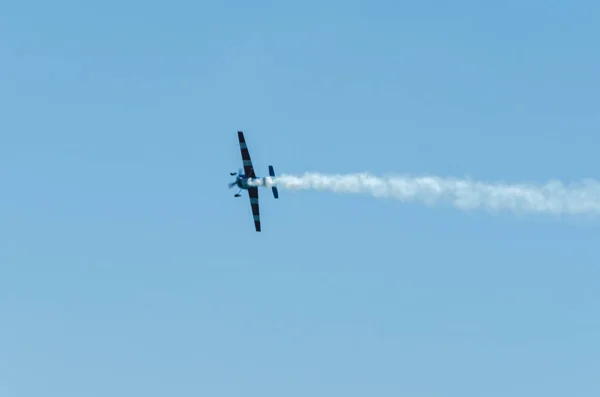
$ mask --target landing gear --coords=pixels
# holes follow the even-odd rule
[[[239,193],[237,193],[233,196],[236,197],[236,198],[241,196],[240,191],[241,193],[241,189],[237,192]]]
[[[233,172],[231,172],[230,175],[233,176],[237,175],[237,173]]]

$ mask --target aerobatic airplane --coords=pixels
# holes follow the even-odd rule
[[[238,173],[233,172],[229,174],[232,176],[237,176],[236,181],[229,183],[229,189],[237,185],[240,190],[233,197],[240,197],[241,190],[247,190],[249,197],[256,231],[259,232],[261,231],[259,204],[258,185],[267,187],[266,178],[264,177],[261,178],[256,176],[246,142],[242,131],[238,131],[238,137],[243,163],[243,169],[239,169]],[[277,187],[273,185],[271,186],[273,197],[277,200],[279,196]],[[269,164],[269,173],[270,177],[274,178],[275,174],[273,166]]]

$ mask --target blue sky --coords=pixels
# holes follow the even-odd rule
[[[600,387],[598,222],[579,219],[489,214],[322,192],[282,191],[278,201],[261,191],[263,233],[254,233],[247,198],[236,199],[226,185],[241,162],[235,131],[244,130],[257,171],[264,174],[272,163],[278,173],[399,172],[510,181],[598,178],[600,56],[597,50],[599,6],[596,2],[508,1],[492,5],[474,1],[193,2],[107,1],[93,5],[82,2],[32,0],[2,5],[0,13],[0,321],[0,395],[14,397],[53,396],[331,396],[598,396]]]

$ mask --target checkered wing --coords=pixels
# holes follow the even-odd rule
[[[238,136],[244,170],[246,177],[252,178],[256,177],[251,158],[248,149],[243,132],[238,130]]]
[[[252,187],[248,189],[249,196],[253,217],[256,231],[259,232],[261,231],[260,215],[259,206],[259,196],[257,187]]]

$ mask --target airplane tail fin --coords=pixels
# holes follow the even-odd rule
[[[275,199],[278,199],[279,197],[277,186],[272,186],[272,192]],[[275,174],[274,169],[272,165],[269,165],[269,175],[274,178],[275,176]]]

